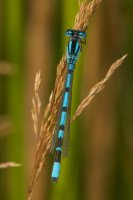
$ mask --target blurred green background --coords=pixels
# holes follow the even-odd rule
[[[87,95],[94,84],[103,78],[112,63],[118,58],[128,52],[128,58],[111,79],[104,90],[96,98],[82,114],[72,125],[71,130],[71,143],[69,155],[67,159],[62,160],[61,175],[58,183],[54,186],[50,180],[50,176],[53,158],[50,156],[44,173],[36,186],[33,200],[41,200],[43,199],[54,200],[133,200],[133,109],[133,14],[133,0],[105,0],[91,19],[87,33],[87,42],[76,66],[73,91],[72,113],[81,101]],[[21,163],[23,167],[17,168],[0,169],[0,200],[22,200],[26,199],[26,193],[30,174],[33,166],[35,153],[35,139],[31,117],[32,101],[34,82],[36,72],[41,68],[42,81],[41,83],[40,94],[42,101],[42,107],[43,109],[48,101],[49,95],[54,85],[57,64],[64,53],[67,41],[64,35],[65,30],[73,26],[75,14],[77,13],[79,6],[79,0],[55,0],[51,1],[41,0],[24,1],[20,0],[0,0],[0,163],[11,161]]]

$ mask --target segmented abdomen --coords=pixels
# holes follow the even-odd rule
[[[60,169],[61,154],[62,150],[62,144],[64,136],[64,132],[67,119],[68,115],[68,107],[70,103],[70,93],[72,85],[73,74],[74,70],[74,65],[72,64],[68,64],[68,73],[66,77],[65,88],[63,96],[63,100],[61,110],[61,112],[59,124],[59,128],[57,142],[57,146],[55,151],[55,155],[53,167],[52,174],[52,181],[55,182],[58,180]]]

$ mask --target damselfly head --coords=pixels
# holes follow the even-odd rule
[[[65,33],[66,36],[77,38],[83,39],[86,38],[86,33],[83,31],[76,30],[68,29],[67,29]]]

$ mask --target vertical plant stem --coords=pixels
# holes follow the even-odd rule
[[[39,94],[41,99],[43,98],[44,99],[41,109],[43,111],[46,99],[45,97],[49,95],[47,95],[50,83],[50,79],[49,71],[50,71],[53,62],[51,58],[52,58],[52,54],[53,48],[51,40],[52,40],[53,26],[52,27],[53,19],[53,6],[50,1],[37,0],[33,0],[30,4],[29,8],[27,24],[26,31],[26,66],[26,75],[25,106],[26,110],[25,111],[26,134],[27,158],[27,173],[29,177],[30,173],[35,158],[30,155],[33,155],[33,151],[35,144],[33,144],[33,126],[31,116],[31,112],[30,112],[32,108],[31,104],[31,100],[33,96],[33,87],[35,74],[37,73],[38,69],[42,72],[41,73],[42,83],[41,81],[42,86],[40,89],[40,94]],[[35,193],[35,196],[33,198],[40,200],[43,198],[47,198],[46,195],[47,195],[46,191],[48,186],[46,178],[44,182],[43,178],[39,183]],[[40,117],[38,120],[38,127],[40,124]],[[46,77],[49,77],[49,79]]]
[[[11,62],[13,66],[13,71],[16,73],[9,79],[8,92],[8,111],[11,119],[13,123],[13,131],[11,135],[8,139],[9,142],[8,147],[9,160],[13,160],[19,163],[23,163],[24,162],[23,158],[24,154],[24,146],[23,139],[24,133],[22,121],[23,111],[23,99],[24,89],[22,85],[23,83],[23,68],[24,70],[23,61],[23,25],[23,10],[24,2],[22,1],[15,0],[9,1],[11,0],[7,0],[4,2],[5,8],[5,19],[4,30],[5,36],[4,34],[5,44],[5,56],[7,60],[7,61]],[[9,175],[9,195],[10,200],[23,200],[25,195],[24,190],[25,192],[24,175],[24,168],[19,168],[14,170],[14,169],[10,170]]]

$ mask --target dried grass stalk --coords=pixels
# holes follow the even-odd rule
[[[90,2],[87,0],[84,3],[83,1],[80,7],[80,9],[77,15],[76,16],[74,26],[73,28],[76,30],[78,30],[85,31],[87,28],[90,18],[94,13],[102,1],[103,0],[94,0]]]
[[[104,79],[96,84],[94,86],[91,90],[88,96],[81,102],[72,118],[71,122],[75,120],[83,111],[90,103],[97,94],[102,90],[103,90],[107,82],[111,77],[117,68],[120,67],[120,66],[124,61],[127,56],[128,55],[124,55],[124,56],[113,63],[109,69],[109,70],[106,75]]]
[[[0,169],[4,168],[15,167],[20,167],[22,165],[14,162],[7,162],[5,163],[0,163]]]
[[[30,180],[28,190],[28,200],[30,200],[32,196],[33,191],[33,187],[42,171],[44,167],[46,159],[46,156],[49,152],[49,150],[52,138],[55,128],[56,121],[58,116],[58,112],[61,102],[63,89],[64,87],[64,83],[66,75],[66,58],[67,57],[63,56],[58,66],[57,67],[56,79],[54,88],[50,96],[48,104],[45,109],[43,118],[40,128],[38,125],[38,116],[40,111],[40,109],[38,113],[38,99],[37,95],[35,94],[33,102],[33,107],[32,116],[34,123],[34,129],[36,134],[37,140],[37,148],[36,153],[35,162],[32,174]],[[86,30],[90,17],[92,16],[99,4],[100,4],[101,0],[94,0],[90,2],[87,0],[81,4],[78,14],[76,15],[74,27],[72,28],[82,30]],[[35,92],[36,93],[36,89]]]

